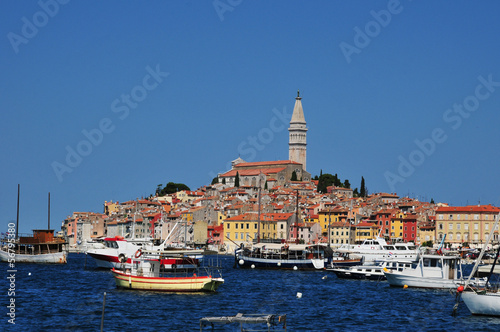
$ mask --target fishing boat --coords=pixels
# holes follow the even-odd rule
[[[391,286],[402,287],[430,288],[443,289],[455,289],[460,285],[464,285],[466,281],[462,270],[462,266],[460,262],[460,256],[455,255],[422,254],[419,258],[417,262],[408,267],[396,270],[392,270],[384,269],[384,274]],[[485,286],[486,282],[486,278],[475,278],[470,281],[477,287]]]
[[[165,272],[162,268],[162,261],[166,259],[189,259],[188,254],[194,254],[185,250],[155,251],[151,251],[143,250],[140,257],[133,257],[131,267],[124,270],[111,269],[113,274],[117,287],[136,290],[142,290],[172,292],[215,292],[224,281],[219,270],[216,271],[210,268],[201,268],[194,271],[185,271],[181,273],[171,272]],[[215,271],[218,275],[217,277],[213,276]],[[198,250],[200,254],[202,250]]]
[[[253,245],[251,248],[241,247],[235,251],[235,259],[239,267],[244,268],[284,269],[303,270],[307,270],[322,269],[326,268],[331,261],[333,250],[325,244],[310,245],[300,244],[291,244],[259,243]]]
[[[142,250],[163,251],[167,249],[163,244],[158,246],[153,245],[152,239],[126,239],[120,236],[103,238],[104,248],[99,248],[89,249],[86,253],[94,259],[98,268],[103,268],[107,269],[114,268],[119,269],[131,264],[133,259],[140,257]],[[195,256],[194,251],[190,250],[192,254],[189,259],[174,257],[170,257],[162,259],[162,268],[167,270],[188,269],[194,269],[199,265],[199,261],[202,255]]]
[[[475,315],[500,316],[500,291],[498,288],[498,284],[494,285],[489,282],[495,271],[495,267],[497,263],[500,253],[500,246],[498,249],[491,268],[490,273],[487,278],[486,287],[482,289],[478,289],[474,287],[471,278],[477,270],[488,244],[490,243],[492,236],[494,232],[491,232],[480,253],[475,264],[470,277],[467,280],[464,286],[457,288],[457,303],[455,304],[454,313],[458,307],[460,295],[470,312]],[[500,214],[499,214],[492,229],[496,230],[499,224]]]
[[[54,236],[54,230],[50,229],[50,194],[49,192],[48,215],[48,229],[33,230],[33,235],[18,236],[19,216],[19,201],[20,187],[18,184],[17,219],[16,224],[9,222],[9,232],[0,239],[0,261],[12,263],[29,263],[52,264],[63,264],[67,263],[68,243],[62,238]]]
[[[362,265],[348,266],[328,268],[325,270],[335,273],[338,278],[345,279],[377,280],[385,280],[386,278],[383,272],[384,268],[390,270],[400,270],[405,267],[410,267],[413,261],[403,260],[385,260],[373,265]]]
[[[354,254],[363,256],[366,263],[378,260],[391,259],[416,260],[419,253],[419,248],[412,243],[404,243],[388,244],[385,239],[379,236],[374,239],[369,239],[365,240],[360,244],[343,244],[336,250],[339,252]]]

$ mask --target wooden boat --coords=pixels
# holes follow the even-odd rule
[[[131,267],[121,271],[113,268],[112,271],[117,287],[128,289],[173,292],[215,292],[224,281],[219,272],[209,268],[198,269],[194,271],[186,271],[181,273],[171,272],[164,272],[161,266],[161,260],[171,258],[186,258],[188,254],[193,254],[193,250],[165,251],[151,251],[143,250],[142,255],[132,259]],[[217,273],[218,277],[213,276],[213,272]]]
[[[62,238],[54,236],[54,230],[50,229],[50,194],[49,192],[48,215],[48,229],[40,230],[33,230],[33,236],[18,236],[17,232],[19,224],[19,201],[20,187],[18,184],[17,219],[16,225],[12,222],[8,224],[9,228],[8,232],[0,241],[0,261],[9,262],[10,264],[21,263],[59,264],[63,264],[67,263],[68,243]]]
[[[33,230],[33,236],[22,236],[15,240],[12,238],[7,237],[2,240],[2,247],[0,251],[0,261],[9,261],[9,259],[13,259],[16,263],[37,263],[60,264],[67,263],[66,259],[67,255],[67,247],[68,243],[62,238],[54,237],[54,230]]]
[[[331,248],[323,244],[314,245],[296,244],[257,243],[251,248],[241,247],[235,251],[235,259],[239,267],[244,268],[284,269],[305,270],[323,269],[327,267],[331,260],[333,252]]]

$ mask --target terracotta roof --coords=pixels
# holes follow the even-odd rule
[[[471,205],[467,206],[445,207],[441,207],[436,210],[436,212],[478,212],[476,213],[484,212],[500,213],[500,208],[492,206],[493,205]]]
[[[289,160],[281,160],[279,161],[272,161],[254,162],[250,162],[240,163],[234,166],[235,168],[248,167],[266,166],[283,165],[295,164],[296,165],[301,165],[300,163]]]
[[[255,169],[244,169],[240,170],[234,169],[227,172],[219,176],[222,177],[232,177],[236,176],[237,171],[239,175],[240,176],[256,176],[260,174],[261,172],[266,175],[270,174],[274,174],[284,170],[287,167],[273,167],[275,168]]]

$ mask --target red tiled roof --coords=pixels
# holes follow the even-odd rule
[[[283,165],[287,165],[292,164],[301,165],[300,163],[289,160],[282,160],[280,161],[269,161],[257,162],[253,162],[239,163],[234,166],[235,168],[260,166],[264,166]]]
[[[498,213],[500,212],[500,208],[492,206],[493,205],[471,205],[467,206],[445,207],[441,207],[436,210],[436,212],[478,212],[476,213],[485,212],[489,212]]]

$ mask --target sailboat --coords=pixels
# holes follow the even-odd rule
[[[241,268],[287,269],[299,270],[298,269],[304,270],[325,269],[330,263],[332,258],[333,252],[331,248],[324,244],[308,245],[304,244],[274,243],[260,243],[260,185],[259,187],[259,207],[258,220],[257,243],[250,248],[245,248],[243,245],[239,248],[235,250],[235,260]],[[297,194],[297,202],[295,222],[298,222],[298,191]]]
[[[477,315],[500,316],[500,293],[498,288],[493,288],[489,282],[492,275],[500,253],[500,245],[499,247],[491,269],[485,289],[478,289],[471,287],[469,281],[471,276],[474,275],[486,249],[491,240],[493,234],[497,228],[500,217],[500,213],[496,219],[495,223],[489,236],[483,247],[469,278],[464,287],[457,287],[458,296],[457,299],[459,300],[461,293],[461,297],[468,308],[473,315]],[[457,300],[454,310],[455,311],[459,303]]]
[[[33,230],[33,236],[22,236],[18,237],[19,213],[19,201],[20,185],[18,185],[17,220],[16,224],[9,222],[9,232],[1,239],[0,250],[0,261],[12,263],[32,263],[55,264],[63,264],[67,263],[66,259],[68,250],[68,244],[64,239],[54,236],[54,230],[50,229],[50,194],[49,192],[48,215],[48,229],[41,229]]]

